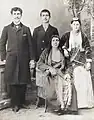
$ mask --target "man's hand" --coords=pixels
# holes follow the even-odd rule
[[[0,59],[0,63],[3,64],[7,63],[6,62],[6,60],[1,61]]]
[[[36,68],[35,67],[35,61],[33,60],[31,60],[29,64],[30,65],[30,69]]]
[[[5,63],[6,63],[6,60],[1,61]]]
[[[64,51],[64,55],[65,57],[69,57],[69,54],[67,50],[65,48]]]

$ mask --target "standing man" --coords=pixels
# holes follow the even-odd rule
[[[13,20],[12,18],[12,23],[7,26],[5,26],[2,32],[1,38],[0,40],[0,44],[1,60],[6,62],[4,77],[5,82],[9,85],[10,91],[10,96],[11,100],[12,110],[16,112],[22,107],[26,107],[25,104],[25,98],[26,86],[30,81],[30,75],[29,64],[34,62],[33,58],[34,59],[32,51],[32,37],[30,31],[31,30],[20,22],[22,15],[22,9],[18,7],[15,7],[11,9],[11,13]],[[6,43],[7,45],[7,50],[6,47]]]
[[[42,24],[34,29],[33,36],[33,43],[35,50],[34,49],[35,53],[35,55],[36,63],[39,59],[40,55],[42,52],[48,45],[51,40],[52,35],[59,35],[57,28],[56,28],[49,24],[50,18],[51,18],[51,14],[49,10],[45,9],[44,9],[40,12],[40,16]],[[42,96],[40,95],[44,92],[43,91],[41,87],[41,83],[38,81],[41,81],[36,78],[36,84],[38,89],[37,89],[38,91],[37,96],[38,94],[37,107],[43,104],[44,104],[44,100]],[[38,83],[40,84],[37,84]]]
[[[36,59],[37,62],[38,60],[40,56],[40,55],[45,48],[46,48],[49,43],[50,39],[51,41],[51,36],[54,35],[59,35],[57,28],[54,27],[49,24],[50,18],[51,18],[51,14],[49,10],[45,9],[44,9],[40,12],[40,16],[42,24],[34,29],[33,36],[34,44]]]

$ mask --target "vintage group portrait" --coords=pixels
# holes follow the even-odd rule
[[[15,0],[2,1],[1,0],[0,15],[1,15],[0,22],[0,120],[32,120],[30,119],[39,120],[62,120],[60,119],[69,120],[94,120],[94,63],[94,6],[94,0],[39,0],[27,0],[29,1],[21,0]]]

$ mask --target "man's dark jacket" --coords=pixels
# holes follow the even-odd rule
[[[30,31],[29,27],[24,26],[21,22],[18,29],[15,27],[14,23],[12,23],[7,26],[5,26],[2,32],[1,38],[0,41],[0,46],[1,60],[6,60],[5,71],[4,80],[9,84],[26,84],[30,81],[30,77],[29,62],[32,59],[34,59],[32,49],[32,37]],[[7,47],[6,49],[6,45],[7,43]]]
[[[48,45],[51,40],[52,35],[59,35],[57,28],[53,27],[54,26],[49,25],[47,30],[45,31],[43,27],[43,25],[42,25],[38,26],[38,27],[34,29],[33,36],[33,42],[34,48],[36,59],[37,62],[39,58],[41,53],[42,53],[42,52]]]

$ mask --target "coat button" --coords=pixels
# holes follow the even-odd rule
[[[40,49],[43,50],[43,48]]]
[[[44,43],[44,39],[42,42]]]

